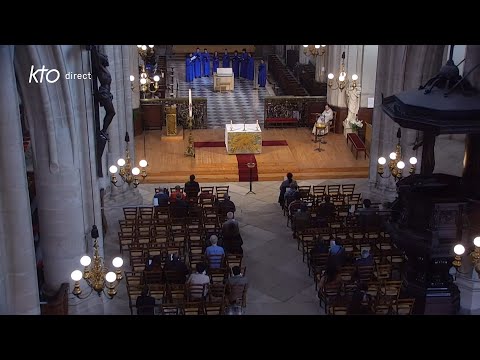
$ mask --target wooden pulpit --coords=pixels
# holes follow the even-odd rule
[[[170,105],[172,106],[167,106],[165,107],[166,119],[166,135],[168,136],[172,136],[177,135],[177,109],[176,105]]]

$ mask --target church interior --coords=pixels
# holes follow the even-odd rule
[[[1,76],[0,168],[10,179],[0,189],[0,314],[19,315],[388,315],[480,315],[480,192],[480,45],[185,45],[0,45]]]

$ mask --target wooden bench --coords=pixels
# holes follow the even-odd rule
[[[264,126],[265,128],[276,127],[282,128],[283,127],[298,127],[298,119],[294,118],[266,118],[265,121]]]
[[[364,151],[365,160],[366,158],[366,149],[365,145],[358,135],[359,134],[353,133],[348,133],[347,136],[347,147],[349,142],[350,141],[352,145],[351,147],[352,153],[354,148],[355,150],[356,159],[358,159],[358,152]]]

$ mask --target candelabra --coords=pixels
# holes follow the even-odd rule
[[[94,291],[100,296],[104,292],[111,300],[117,293],[117,287],[119,283],[123,278],[120,269],[123,264],[123,259],[119,257],[115,257],[112,262],[112,265],[116,268],[115,272],[111,271],[104,265],[104,261],[99,252],[98,239],[99,235],[98,230],[96,225],[92,225],[91,236],[94,240],[93,249],[93,260],[87,255],[83,256],[80,260],[81,265],[84,266],[84,271],[75,270],[71,273],[71,277],[75,282],[74,288],[72,292],[76,297],[83,299],[87,297]],[[91,290],[88,294],[82,297],[82,290],[80,286],[80,281],[83,277]]]
[[[473,241],[474,248],[469,254],[473,265],[476,272],[480,275],[480,236],[476,236]],[[457,270],[462,264],[462,260],[461,256],[466,252],[465,246],[461,244],[454,245],[455,260],[451,263]]]
[[[390,160],[388,164],[388,167],[390,171],[389,175],[384,175],[384,167],[387,161],[383,156],[378,159],[377,172],[382,178],[387,178],[393,176],[394,180],[396,181],[402,178],[403,176],[402,172],[406,165],[402,158],[402,154],[400,142],[401,136],[401,128],[398,128],[397,135],[398,141],[394,152],[391,152],[389,155]],[[411,166],[408,174],[413,174],[416,170],[417,158],[415,157],[410,157],[409,162]]]
[[[137,45],[138,51],[138,52],[140,56],[144,62],[148,62],[149,58],[152,58],[150,57],[154,56],[154,45]]]
[[[139,161],[139,165],[142,170],[137,167],[132,167],[132,160],[129,153],[129,136],[128,131],[125,136],[126,148],[125,158],[119,158],[117,161],[117,165],[121,168],[119,169],[114,165],[110,166],[109,170],[111,174],[111,183],[118,188],[117,183],[118,181],[115,174],[118,172],[123,181],[127,183],[130,186],[132,183],[135,188],[140,184],[138,177],[141,173],[143,180],[147,177],[146,169],[145,169],[148,164],[146,160],[143,159]]]
[[[153,98],[160,89],[160,80],[164,78],[165,75],[163,71],[160,71],[160,75],[154,73],[154,76],[149,75],[145,68],[145,65],[141,65],[140,70],[139,91],[143,94],[143,98],[147,98],[146,97],[149,92]],[[132,92],[135,88],[134,84],[135,78],[134,75],[130,75],[129,80],[130,78]],[[156,70],[153,71],[156,72]]]
[[[342,59],[339,72],[338,79],[336,79],[333,73],[328,73],[328,86],[333,90],[341,89],[339,90],[342,91],[347,87],[350,86],[346,71],[345,70],[345,66],[344,62],[345,58],[345,51],[342,54]],[[351,87],[356,89],[357,85],[358,75],[354,73],[351,77]],[[333,83],[335,79],[335,84]]]
[[[309,53],[313,56],[315,56],[313,57],[325,55],[324,54],[326,50],[326,45],[303,45],[303,50],[305,55],[308,55]]]
[[[193,126],[193,116],[189,115],[188,117],[187,115],[187,124],[189,129],[189,133],[188,144],[187,148],[185,152],[185,156],[188,156],[195,157],[194,141],[193,136],[192,130]]]

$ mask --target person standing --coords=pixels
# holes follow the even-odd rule
[[[197,48],[195,54],[194,73],[194,77],[197,78],[201,77],[202,55],[199,48]]]
[[[194,75],[194,63],[193,54],[191,53],[187,55],[186,60],[186,82],[192,82],[195,76]]]
[[[240,58],[241,64],[240,73],[240,77],[245,78],[247,78],[248,64],[248,55],[245,48],[242,51],[241,60]]]
[[[235,78],[239,78],[240,74],[240,58],[236,49],[232,58],[232,65],[234,76]]]
[[[247,79],[253,81],[254,79],[255,66],[254,64],[255,62],[253,57],[251,53],[248,54],[247,73]]]
[[[265,87],[266,85],[267,76],[266,69],[266,65],[263,59],[260,62],[258,69],[258,81],[259,87]]]
[[[205,77],[209,77],[210,73],[210,56],[206,48],[205,47],[204,52],[202,55],[202,76]]]
[[[225,68],[229,68],[230,66],[230,56],[227,49],[226,48],[222,57],[222,67]]]
[[[213,69],[212,73],[216,73],[219,66],[219,58],[218,53],[219,52],[215,51],[212,59],[212,63]]]

